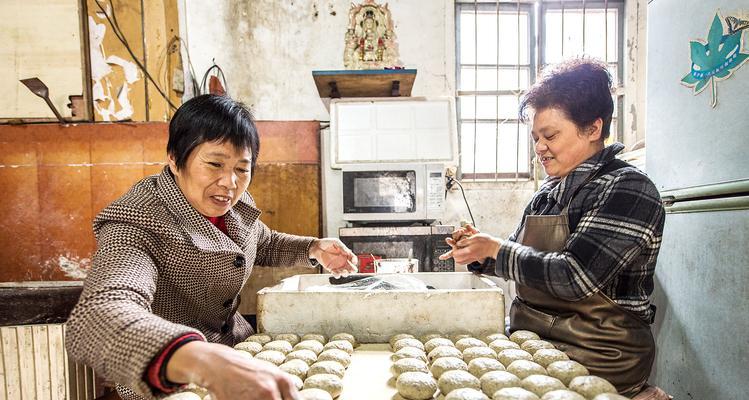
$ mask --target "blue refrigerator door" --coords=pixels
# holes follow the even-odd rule
[[[654,0],[649,2],[647,12],[648,33],[647,82],[647,138],[646,171],[664,196],[673,196],[674,204],[666,218],[663,242],[656,268],[656,285],[653,301],[658,308],[654,330],[657,346],[656,359],[650,382],[663,388],[677,399],[747,399],[749,388],[747,369],[749,362],[749,222],[749,169],[747,165],[749,150],[749,62],[735,69],[730,78],[716,82],[717,106],[711,107],[711,85],[698,95],[680,82],[691,71],[690,40],[707,40],[710,27],[717,13],[724,27],[726,16],[741,16],[743,11],[749,9],[749,0],[710,0],[698,1]],[[749,33],[743,33],[743,49],[749,49]]]
[[[656,360],[650,382],[661,387],[677,399],[746,399],[749,388],[746,369],[749,364],[749,210],[723,211],[667,214],[663,243],[656,269],[656,289],[652,300],[658,307],[654,329],[657,347]]]
[[[681,79],[691,71],[690,41],[707,39],[709,29],[717,12],[727,32],[725,17],[749,10],[749,0],[711,0],[697,1],[655,0],[648,3],[647,14],[647,113],[646,117],[647,171],[661,191],[749,178],[749,103],[749,61],[733,70],[733,75],[724,80],[717,81],[717,107],[711,108],[711,88],[709,84],[699,95],[693,95],[693,89],[682,84]],[[749,52],[749,29],[743,32],[743,52]]]

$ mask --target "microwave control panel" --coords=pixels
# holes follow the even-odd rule
[[[451,250],[450,246],[445,243],[443,235],[433,235],[432,245],[433,243],[431,258],[431,272],[455,272],[455,268],[454,259],[440,260],[439,256]]]
[[[445,180],[444,171],[441,169],[436,171],[432,170],[428,171],[427,184],[427,209],[432,212],[442,212],[444,200]]]
[[[439,256],[450,250],[449,246],[447,249],[435,249],[434,253],[432,256],[432,272],[455,272],[454,260],[451,258],[447,260],[440,260]]]

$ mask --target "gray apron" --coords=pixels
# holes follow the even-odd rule
[[[574,302],[561,299],[536,289],[516,283],[517,295],[510,310],[511,330],[525,329],[535,332],[568,354],[570,358],[584,365],[590,373],[606,379],[612,383],[622,395],[631,397],[640,392],[649,377],[655,354],[655,343],[648,323],[638,316],[620,306],[600,291],[585,299]],[[527,215],[517,242],[540,251],[555,252],[562,251],[570,234],[566,206],[560,215]]]

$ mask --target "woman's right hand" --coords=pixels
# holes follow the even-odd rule
[[[468,237],[479,233],[481,232],[469,224],[467,224],[462,227],[456,229],[452,232],[451,237],[445,239],[446,243],[451,247],[451,250],[439,256],[439,260],[446,260],[453,257],[453,253],[456,249],[457,245],[457,242],[463,238]]]
[[[298,392],[289,376],[273,364],[260,360],[251,359],[242,355],[236,350],[224,345],[199,341],[195,341],[186,344],[178,349],[172,356],[167,366],[167,377],[170,381],[184,383],[191,382],[210,390],[213,400],[232,400],[236,399],[257,400],[265,399],[274,400],[295,400],[300,398]]]

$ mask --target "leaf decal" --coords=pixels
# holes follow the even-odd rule
[[[693,94],[698,94],[710,84],[712,96],[711,106],[715,107],[717,103],[716,79],[726,79],[748,59],[749,53],[742,53],[742,31],[735,32],[724,35],[724,28],[720,18],[717,13],[713,19],[708,33],[707,44],[701,40],[690,41],[691,71],[681,79],[681,83],[689,87],[693,87]]]
[[[708,50],[710,53],[710,55],[717,53],[721,40],[723,36],[723,27],[720,19],[717,14],[716,14],[711,25],[710,30],[708,36]]]

